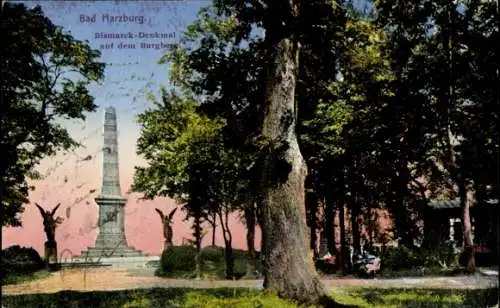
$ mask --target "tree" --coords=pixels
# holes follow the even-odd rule
[[[323,291],[312,263],[311,255],[305,249],[309,242],[302,209],[304,193],[305,167],[295,134],[297,111],[298,102],[294,99],[295,80],[282,92],[286,97],[284,101],[268,100],[274,91],[280,87],[279,83],[274,84],[273,69],[282,69],[282,64],[300,65],[289,52],[301,52],[300,48],[294,49],[300,40],[316,48],[328,32],[338,30],[326,22],[332,19],[335,4],[327,1],[302,2],[301,15],[291,18],[290,7],[294,6],[285,1],[262,4],[252,1],[237,3],[226,1],[215,1],[212,10],[208,9],[201,12],[201,18],[188,28],[183,48],[172,50],[164,59],[172,63],[174,80],[204,99],[200,109],[205,114],[225,118],[228,124],[225,133],[226,147],[234,147],[253,156],[251,163],[253,171],[252,186],[262,182],[267,184],[257,188],[263,232],[263,254],[265,260],[266,288],[275,291],[282,296],[313,303],[323,297]],[[277,202],[288,212],[293,213],[291,217],[280,216],[280,207]],[[314,53],[316,66],[321,67],[322,56]],[[284,117],[284,127],[271,123]],[[312,15],[321,17],[320,22],[311,24]],[[289,76],[295,78],[299,66],[294,67]],[[279,182],[288,180],[289,175],[294,187]],[[277,135],[284,132],[290,133],[286,140]],[[277,254],[286,253],[287,257],[281,260]],[[308,35],[315,38],[314,44],[307,40]],[[257,33],[265,31],[264,39]],[[285,61],[274,65],[277,59]],[[275,244],[280,246],[279,250],[274,249]],[[287,186],[291,195],[286,195]],[[277,108],[277,114],[270,108]],[[268,171],[274,174],[269,178]],[[271,210],[276,216],[271,217]]]
[[[196,271],[197,277],[201,277],[201,261],[200,256],[201,250],[202,230],[201,225],[214,211],[205,190],[200,189],[209,171],[202,168],[212,147],[212,141],[216,140],[222,121],[213,121],[196,113],[196,101],[187,97],[182,97],[174,92],[169,92],[163,87],[160,92],[160,101],[151,95],[149,99],[153,102],[153,106],[140,115],[138,121],[141,127],[141,134],[137,144],[137,154],[143,155],[148,165],[147,167],[136,167],[132,191],[143,193],[145,199],[153,199],[158,196],[170,197],[181,203],[186,214],[186,219],[193,218],[193,232],[197,249],[196,260]]]
[[[222,130],[226,124],[223,119],[211,119],[197,112],[198,101],[184,95],[162,89],[160,102],[152,97],[155,108],[149,109],[138,117],[141,128],[141,135],[138,141],[138,154],[143,155],[148,163],[148,167],[136,167],[132,190],[144,193],[145,198],[153,199],[157,196],[169,196],[182,203],[188,218],[194,218],[193,228],[197,250],[197,271],[200,275],[201,224],[206,221],[210,222],[215,215],[219,218],[225,245],[226,277],[233,278],[234,259],[232,249],[232,235],[228,223],[229,215],[237,209],[241,208],[243,193],[247,186],[240,174],[242,167],[242,155],[224,147]]]
[[[482,1],[470,1],[444,2],[420,1],[418,5],[401,3],[395,7],[391,1],[377,1],[380,22],[391,30],[391,57],[394,71],[398,77],[394,87],[397,99],[406,99],[413,110],[396,103],[392,103],[405,120],[404,128],[421,141],[412,145],[421,144],[420,159],[415,159],[416,173],[434,182],[439,178],[440,190],[446,190],[459,197],[461,202],[465,249],[467,256],[467,267],[470,272],[474,271],[474,259],[471,220],[469,209],[475,202],[477,189],[492,181],[486,170],[494,168],[495,152],[498,153],[497,140],[496,112],[492,112],[495,104],[496,58],[498,52],[493,42],[499,30],[495,31],[495,9],[493,3]]]
[[[257,223],[257,210],[258,204],[251,198],[244,206],[243,213],[244,211],[244,221],[247,228],[247,233],[246,237],[248,253],[247,258],[247,264],[245,277],[252,278],[256,276],[256,271],[257,255],[255,247],[255,234]]]
[[[247,134],[256,130],[256,115],[255,106],[258,99],[260,82],[258,76],[262,68],[259,61],[258,39],[248,39],[248,46],[238,43],[239,36],[246,36],[238,27],[239,23],[236,16],[232,14],[225,15],[217,11],[216,7],[200,9],[197,20],[190,25],[183,38],[183,48],[172,48],[163,58],[161,62],[170,64],[172,83],[180,88],[181,92],[195,94],[202,102],[196,112],[212,118],[223,118],[227,124],[222,130],[224,145],[220,156],[214,156],[214,163],[221,162],[221,158],[226,157],[226,153],[232,153],[232,158],[224,162],[223,170],[232,170],[233,174],[226,174],[226,178],[217,178],[228,185],[232,181],[236,188],[230,193],[225,192],[219,196],[231,201],[232,210],[243,211],[244,220],[247,227],[248,261],[247,275],[252,277],[255,273],[256,254],[254,247],[256,220],[255,205],[260,203],[256,197],[258,178],[255,148]],[[214,228],[217,210],[209,220]],[[221,226],[223,234],[228,235],[229,227]],[[210,177],[210,184],[216,177]],[[219,193],[228,190],[223,188]],[[208,67],[206,63],[213,63]]]
[[[194,169],[189,180],[194,187],[192,193],[202,198],[212,213],[215,213],[219,219],[225,246],[224,252],[226,264],[226,279],[232,279],[234,275],[234,258],[232,246],[232,234],[229,224],[229,215],[234,212],[244,208],[243,203],[247,201],[243,196],[246,196],[247,183],[242,179],[241,170],[243,154],[224,147],[222,136],[219,130],[219,134],[213,137],[210,142],[203,146],[199,145],[194,145],[194,158],[189,165],[189,169]],[[199,149],[208,149],[201,154]]]
[[[88,90],[89,85],[102,79],[104,72],[104,64],[99,62],[100,52],[89,47],[88,43],[77,40],[60,27],[53,24],[43,13],[40,7],[29,9],[23,4],[8,3],[2,3],[2,27],[4,31],[2,47],[2,58],[1,73],[3,77],[1,94],[0,119],[0,149],[3,158],[0,164],[0,198],[2,205],[2,226],[21,226],[18,214],[23,211],[23,203],[30,202],[27,198],[30,188],[27,183],[28,178],[35,179],[41,176],[33,169],[43,158],[78,145],[71,137],[65,128],[55,121],[62,119],[85,119],[85,113],[94,111],[97,107]]]
[[[262,203],[264,248],[263,246],[265,276],[264,287],[286,298],[292,298],[301,302],[320,302],[325,295],[312,261],[312,256],[305,248],[309,246],[305,218],[305,183],[307,172],[307,167],[300,151],[296,131],[298,111],[295,99],[295,92],[299,63],[300,38],[296,28],[301,3],[297,1],[267,1],[267,16],[281,16],[275,19],[268,18],[263,25],[266,32],[264,44],[268,47],[267,64],[262,112],[263,118],[261,132],[269,150],[264,159],[262,170]]]

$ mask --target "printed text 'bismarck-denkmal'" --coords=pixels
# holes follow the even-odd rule
[[[94,39],[176,39],[176,32],[159,32],[155,31],[153,32],[94,32]]]

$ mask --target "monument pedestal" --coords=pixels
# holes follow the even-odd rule
[[[53,264],[57,264],[58,260],[57,259],[57,243],[54,241],[46,241],[44,245],[45,250],[44,251],[44,259],[47,264],[48,265]]]
[[[85,251],[83,251],[81,257],[88,259],[113,258],[116,257],[142,257],[146,256],[145,254],[131,246],[128,246],[125,235],[124,226],[124,207],[127,200],[121,196],[113,195],[101,195],[94,200],[99,206],[99,232],[94,247],[90,247]]]

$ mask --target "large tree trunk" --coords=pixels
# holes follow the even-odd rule
[[[272,20],[266,28],[266,42],[270,52],[267,73],[263,124],[261,133],[263,138],[268,141],[273,150],[265,157],[262,176],[262,197],[264,270],[265,274],[264,288],[277,294],[281,297],[293,299],[301,303],[316,303],[323,299],[325,294],[324,288],[315,269],[309,247],[309,241],[305,217],[305,183],[307,168],[300,151],[295,129],[297,113],[295,98],[296,77],[298,64],[299,47],[290,30],[285,29],[294,18],[297,4],[295,0],[273,0],[267,2],[269,14],[275,13],[277,22]]]
[[[247,234],[246,238],[247,242],[247,256],[246,277],[250,278],[256,276],[256,262],[255,239],[256,215],[255,208],[255,204],[252,202],[246,206],[244,211],[246,224],[247,228]]]
[[[464,241],[464,251],[466,258],[466,271],[469,273],[474,273],[476,269],[475,264],[475,259],[473,247],[473,240],[471,220],[470,213],[470,207],[475,201],[475,193],[474,189],[473,184],[461,184],[461,186],[459,189],[461,202],[462,212],[462,221]]]

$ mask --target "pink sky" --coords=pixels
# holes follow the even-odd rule
[[[98,221],[98,207],[93,199],[100,193],[101,169],[101,157],[97,155],[102,142],[100,133],[86,141],[84,146],[73,152],[46,159],[37,169],[47,178],[32,183],[37,187],[30,194],[29,198],[32,203],[25,206],[25,211],[21,216],[23,226],[16,228],[2,228],[2,249],[15,244],[35,248],[42,256],[45,237],[41,215],[33,203],[36,202],[46,209],[52,209],[56,204],[61,203],[56,215],[63,217],[64,221],[56,230],[59,255],[67,248],[73,255],[78,255],[89,246],[93,246],[97,235],[97,229],[93,228]],[[120,178],[123,196],[129,198],[125,210],[125,231],[128,244],[150,255],[160,255],[163,245],[163,232],[160,218],[154,209],[158,208],[165,212],[172,210],[177,205],[173,199],[161,198],[150,201],[139,201],[140,194],[127,194],[132,182],[135,166],[144,164],[135,153],[135,140],[137,140],[139,130],[130,122],[122,128],[119,120]],[[193,239],[189,221],[184,221],[185,213],[179,209],[174,216],[174,245],[181,245],[184,239]],[[238,219],[236,214],[230,220],[234,248],[246,249],[246,229]],[[89,127],[74,133],[76,140],[95,130],[93,125],[86,125]],[[98,112],[89,117],[89,123],[98,124],[102,119],[102,112]],[[207,234],[203,241],[203,246],[211,244],[211,229],[207,226]],[[220,228],[217,228],[216,245],[223,246],[223,238]],[[260,248],[260,230],[257,230],[255,245]],[[89,161],[77,162],[82,158],[90,154],[93,158]],[[60,163],[56,170],[49,175],[46,171]],[[69,127],[70,131],[76,132],[76,127]]]
[[[159,198],[153,201],[137,201],[139,195],[126,195],[130,199],[125,208],[125,231],[128,244],[150,255],[160,255],[163,244],[163,237],[161,221],[154,208],[159,208],[164,212],[172,210],[176,205],[174,200],[166,198]],[[69,249],[73,255],[78,255],[89,246],[93,246],[98,233],[97,229],[91,228],[96,224],[98,217],[98,207],[92,199],[98,194],[98,190],[71,208],[67,218],[69,204],[63,202],[56,213],[65,219],[56,231],[56,238],[59,254],[65,249]],[[46,239],[43,230],[42,218],[37,208],[32,204],[28,204],[23,214],[21,215],[23,226],[19,228],[2,228],[2,249],[16,244],[22,246],[34,248],[43,256],[43,244]],[[178,210],[174,216],[174,236],[173,241],[175,245],[181,245],[184,239],[191,239],[190,222],[184,221],[185,215],[182,211]],[[232,217],[230,225],[233,233],[233,248],[247,249],[245,234],[246,230],[243,224],[237,218]],[[55,206],[61,198],[47,198],[45,202],[37,202],[42,206],[49,209]],[[203,246],[211,245],[211,229],[207,227],[208,232],[203,241]],[[216,234],[216,245],[223,246],[223,239],[219,227]],[[39,200],[42,190],[32,192],[30,199],[34,202]],[[260,247],[260,233],[257,229],[256,247]]]

